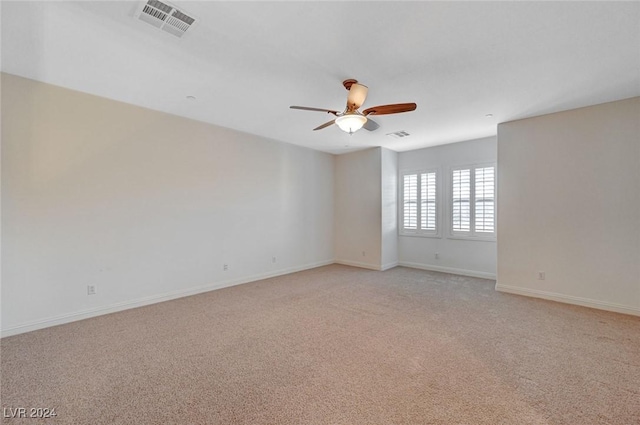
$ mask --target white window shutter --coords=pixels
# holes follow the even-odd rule
[[[469,232],[471,229],[471,224],[470,199],[471,191],[470,187],[471,183],[470,175],[471,169],[459,169],[457,170],[453,170],[452,177],[452,231]]]
[[[406,230],[417,230],[418,214],[418,183],[417,174],[409,174],[404,175],[403,186],[403,228]]]
[[[436,211],[437,211],[436,200],[436,172],[421,173],[421,229],[423,230],[435,232],[437,230],[436,225],[437,216]]]
[[[495,229],[495,171],[494,167],[475,168],[475,231],[482,233],[493,233]]]

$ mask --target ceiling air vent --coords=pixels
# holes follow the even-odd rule
[[[195,19],[183,11],[168,3],[155,0],[150,0],[142,4],[136,16],[142,21],[146,22],[177,37],[182,37],[185,32],[194,24]]]
[[[386,135],[397,139],[406,137],[410,135],[408,132],[404,131],[398,131],[393,133],[389,133]]]

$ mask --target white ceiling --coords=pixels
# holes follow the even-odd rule
[[[199,20],[181,40],[133,18],[139,2],[2,2],[2,71],[29,78],[332,153],[341,153],[369,146],[381,146],[401,151],[495,135],[497,123],[640,95],[640,2],[171,2]],[[334,126],[315,132],[311,129],[331,119],[328,114],[288,109],[291,104],[343,110],[347,93],[340,82],[351,77],[370,87],[365,107],[390,103],[417,102],[416,112],[375,117],[381,128],[372,133],[362,129],[351,137]],[[412,136],[395,140],[385,134],[403,129]]]

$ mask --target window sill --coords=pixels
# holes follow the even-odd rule
[[[442,237],[441,235],[437,234],[429,234],[409,233],[403,233],[399,232],[397,236],[406,237],[411,237],[428,238],[432,238],[441,239]]]
[[[491,237],[468,236],[459,235],[449,235],[446,239],[459,240],[475,241],[486,242],[497,242],[497,238],[495,236]]]

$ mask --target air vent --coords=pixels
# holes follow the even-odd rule
[[[404,131],[398,131],[393,133],[389,133],[386,135],[395,138],[402,138],[410,136],[410,135],[408,132]]]
[[[186,32],[197,20],[183,11],[168,3],[155,0],[150,0],[142,4],[137,14],[138,19],[156,27],[173,35],[181,38]]]

